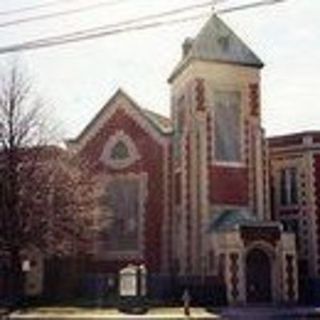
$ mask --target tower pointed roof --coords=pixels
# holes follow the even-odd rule
[[[213,14],[197,35],[195,39],[187,39],[183,46],[183,58],[174,70],[169,80],[170,81],[193,59],[243,65],[259,68],[263,68],[263,63],[251,49],[215,14]]]

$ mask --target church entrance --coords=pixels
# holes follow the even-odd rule
[[[246,294],[248,303],[268,303],[272,302],[272,268],[270,259],[268,255],[261,249],[256,248],[249,251],[249,252],[246,258]]]

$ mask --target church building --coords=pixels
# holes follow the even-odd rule
[[[233,305],[243,305],[255,303],[294,303],[298,300],[297,259],[295,235],[289,230],[285,230],[279,220],[273,220],[270,209],[268,153],[261,121],[260,88],[260,72],[264,64],[239,37],[216,15],[212,15],[194,39],[189,38],[183,43],[181,59],[167,80],[171,87],[171,119],[164,117],[141,107],[122,90],[118,90],[76,139],[67,142],[68,151],[86,158],[91,164],[97,179],[96,193],[99,205],[92,214],[96,215],[99,234],[94,242],[92,258],[86,269],[87,274],[118,273],[120,269],[130,264],[144,265],[150,277],[148,288],[150,296],[162,286],[171,293],[178,288],[188,288],[195,297],[205,286],[211,296],[222,292],[226,303]]]

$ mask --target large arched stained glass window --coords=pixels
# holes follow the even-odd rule
[[[126,178],[125,178],[111,180],[106,186],[103,194],[100,199],[100,203],[102,212],[102,219],[106,219],[103,230],[101,230],[101,240],[103,241],[105,249],[109,251],[135,251],[139,250],[139,235],[141,227],[141,209],[140,205],[141,199],[140,185],[141,181],[138,179]]]

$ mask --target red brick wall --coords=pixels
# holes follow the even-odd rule
[[[211,166],[209,170],[210,180],[210,187],[209,192],[210,202],[213,204],[220,204],[231,205],[248,206],[248,170],[245,168],[234,168],[218,166]]]
[[[130,172],[135,173],[146,172],[148,175],[147,198],[146,202],[145,231],[144,243],[145,247],[144,258],[144,262],[150,271],[159,271],[161,263],[161,246],[162,224],[162,218],[164,210],[164,174],[163,170],[164,156],[164,148],[151,136],[129,115],[123,109],[119,108],[101,129],[98,134],[89,141],[82,150],[81,155],[88,159],[93,166],[95,173],[104,172],[111,175],[118,173],[124,174]],[[134,142],[141,157],[142,158],[132,165],[122,170],[111,170],[104,166],[99,160],[106,142],[117,130],[122,130],[131,137]],[[123,261],[113,261],[104,265],[116,267],[124,264]]]

